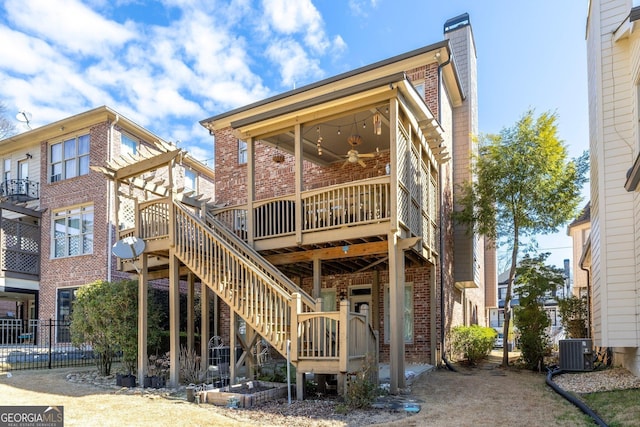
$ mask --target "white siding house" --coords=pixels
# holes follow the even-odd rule
[[[640,194],[638,190],[638,156],[640,152],[639,105],[640,81],[640,10],[631,0],[592,0],[589,5],[586,33],[587,43],[591,172],[591,213],[590,256],[582,265],[590,268],[590,285],[592,289],[592,324],[595,346],[612,347],[614,353],[614,363],[622,365],[640,376],[640,325],[639,321],[640,305]]]

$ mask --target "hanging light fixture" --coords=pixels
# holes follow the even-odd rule
[[[273,162],[278,164],[283,163],[285,159],[283,154],[279,151],[279,144],[277,144],[276,147],[276,151],[272,157]]]
[[[381,125],[382,125],[381,119],[379,113],[375,113],[377,114],[374,114],[373,119],[374,133],[377,135],[381,135],[382,131]]]
[[[317,144],[317,151],[319,156],[322,156],[323,152],[322,151],[322,146],[323,138],[320,134],[320,129],[318,125],[317,130],[318,135]]]

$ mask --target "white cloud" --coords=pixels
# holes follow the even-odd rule
[[[364,17],[368,16],[370,9],[375,9],[380,1],[376,0],[349,0],[348,2],[349,8],[354,15]]]
[[[89,55],[101,50],[119,46],[133,38],[135,34],[130,24],[126,26],[107,20],[77,0],[32,0],[28,1],[14,0],[7,0],[4,5],[9,19],[22,28],[50,41],[58,46],[61,50]]]
[[[263,0],[263,4],[265,17],[275,31],[287,35],[298,33],[302,33],[306,45],[318,52],[323,54],[330,45],[323,27],[324,23],[320,14],[310,0]]]
[[[137,0],[118,0],[114,3],[104,0],[35,0],[29,1],[5,0],[6,15],[0,17],[0,90],[9,109],[24,108],[33,113],[33,120],[41,125],[102,105],[107,105],[165,139],[186,141],[196,158],[211,158],[212,139],[198,121],[226,110],[266,98],[281,85],[287,90],[324,76],[320,60],[329,53],[332,60],[345,50],[345,43],[339,35],[328,38],[322,17],[310,0],[215,0],[204,2],[197,0],[163,0],[147,7],[165,7],[154,12],[160,17],[156,23],[134,22],[135,13],[124,23],[110,19],[121,5],[132,4],[138,10]]]
[[[312,78],[322,76],[322,71],[318,64],[318,60],[311,59],[298,42],[288,39],[273,44],[267,49],[267,54],[274,62],[278,63],[281,69],[281,74],[284,86],[287,86],[291,89],[296,86],[306,83]]]

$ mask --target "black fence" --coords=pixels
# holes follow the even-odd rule
[[[90,346],[75,346],[71,344],[69,322],[53,320],[32,320],[24,321],[20,319],[0,319],[0,372],[15,370],[36,369],[95,365],[97,356]],[[113,362],[121,360],[117,357]]]

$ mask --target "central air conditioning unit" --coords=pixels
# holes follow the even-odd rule
[[[593,358],[592,343],[591,339],[566,339],[562,340],[559,340],[559,359],[560,369],[564,371],[589,371],[593,370]]]

